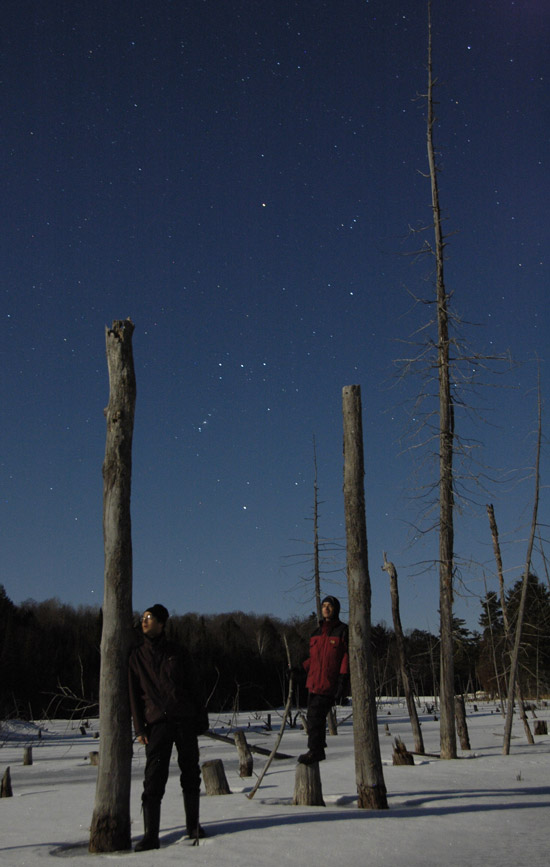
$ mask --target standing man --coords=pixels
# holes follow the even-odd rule
[[[146,610],[140,620],[144,641],[131,652],[129,663],[129,686],[130,702],[136,739],[146,747],[146,761],[142,799],[145,835],[134,850],[142,851],[159,848],[160,808],[168,777],[172,746],[176,745],[186,819],[187,834],[197,842],[204,833],[199,823],[200,773],[197,735],[208,729],[208,716],[199,695],[195,676],[190,658],[186,651],[166,639],[165,628],[169,613],[163,605],[155,604]]]
[[[333,704],[338,703],[347,692],[347,687],[349,668],[348,641],[348,626],[339,620],[340,601],[335,596],[326,596],[322,602],[322,620],[310,639],[310,657],[302,664],[307,674],[306,686],[309,692],[307,713],[308,751],[298,757],[298,762],[308,765],[324,760],[326,743],[325,737],[326,719]]]

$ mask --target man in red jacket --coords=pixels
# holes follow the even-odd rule
[[[326,596],[322,602],[322,621],[310,638],[310,655],[303,665],[307,675],[306,686],[309,692],[307,718],[308,742],[308,751],[298,758],[299,763],[308,765],[325,759],[325,738],[326,718],[333,704],[338,703],[346,692],[349,669],[348,642],[348,626],[339,620],[340,601],[335,596]]]

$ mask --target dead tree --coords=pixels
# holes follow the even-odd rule
[[[397,737],[394,741],[394,745],[392,757],[392,763],[394,766],[401,765],[405,765],[414,766],[414,755],[408,751],[404,743]]]
[[[0,798],[13,797],[13,791],[11,782],[11,778],[10,767],[8,766],[5,771],[2,778],[0,785]]]
[[[508,688],[508,701],[505,725],[503,751],[504,755],[509,755],[512,728],[513,706],[513,698],[515,694],[522,633],[531,564],[534,542],[537,529],[540,485],[540,461],[542,434],[542,405],[540,387],[540,375],[539,373],[538,394],[538,411],[537,440],[534,473],[534,497],[532,519],[526,555],[521,596],[517,616],[514,642],[510,662],[510,670]]]
[[[231,793],[225,773],[223,762],[221,759],[214,759],[203,763],[201,767],[202,771],[206,794],[210,796],[226,795]]]
[[[235,731],[234,740],[239,759],[239,775],[242,777],[248,777],[252,776],[253,770],[253,757],[245,736],[244,732],[240,731]]]
[[[103,466],[103,528],[105,559],[103,625],[101,642],[100,709],[101,748],[94,809],[90,831],[89,850],[94,853],[126,850],[131,848],[130,815],[130,790],[132,745],[127,676],[128,657],[131,645],[132,613],[132,552],[130,507],[131,487],[131,462],[136,390],[132,348],[133,323],[129,319],[113,322],[112,328],[106,330],[106,343],[110,388],[109,402],[106,409],[107,431],[105,458]]]
[[[424,746],[421,728],[414,699],[414,692],[411,685],[410,667],[406,657],[404,635],[400,615],[397,572],[393,563],[388,561],[384,551],[382,569],[388,573],[390,581],[390,589],[392,608],[392,612],[401,676],[415,744],[415,753],[424,755]]]
[[[454,484],[453,469],[454,447],[454,405],[451,391],[450,372],[449,297],[446,291],[444,275],[444,250],[445,246],[439,197],[438,168],[436,164],[433,132],[435,121],[433,89],[431,2],[429,2],[428,37],[427,145],[434,235],[434,253],[436,268],[437,345],[437,363],[439,390],[439,526],[440,638],[440,737],[441,759],[453,759],[457,756],[454,711],[453,591],[454,555]]]
[[[359,809],[388,809],[378,734],[371,640],[371,590],[368,563],[364,486],[364,460],[360,385],[351,385],[343,388],[344,472],[344,500],[346,531],[347,574],[349,601],[350,670],[353,705],[355,767]]]
[[[493,505],[489,503],[486,507],[488,515],[492,538],[499,583],[500,599],[503,622],[506,651],[505,655],[509,660],[513,654],[513,638],[508,613],[504,584],[503,566],[499,538],[498,529]],[[533,744],[534,740],[529,723],[523,699],[520,681],[516,677],[515,682],[515,695],[517,702],[520,717],[522,721],[527,741],[529,744]]]
[[[462,750],[471,750],[466,717],[464,695],[459,695],[455,697],[455,708],[456,724]]]
[[[295,778],[295,785],[292,805],[305,806],[325,806],[322,791],[319,763],[315,762],[309,765],[298,763],[296,767]]]

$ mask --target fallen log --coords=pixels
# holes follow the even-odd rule
[[[200,735],[207,737],[236,746],[234,738],[217,734],[216,732],[208,731]],[[263,755],[269,756],[272,752],[265,748],[249,744],[250,751]],[[292,759],[294,756],[282,753],[276,752],[273,757],[276,759]]]

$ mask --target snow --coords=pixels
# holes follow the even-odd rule
[[[94,802],[97,768],[90,764],[88,752],[99,749],[100,740],[92,738],[99,725],[93,720],[83,737],[76,722],[4,723],[0,731],[0,777],[9,765],[14,797],[0,799],[0,864],[4,867],[38,867],[46,862],[79,865],[123,862],[128,858],[135,867],[188,863],[203,867],[274,867],[287,859],[296,867],[340,863],[350,867],[434,867],[446,863],[500,867],[522,864],[537,867],[548,864],[547,827],[550,803],[550,736],[535,736],[535,746],[527,745],[520,720],[515,719],[510,756],[502,756],[503,719],[496,705],[478,703],[478,711],[467,705],[471,751],[460,751],[457,761],[415,756],[415,766],[392,766],[392,743],[397,735],[411,748],[412,734],[404,706],[387,701],[379,709],[379,733],[389,805],[388,811],[366,811],[357,809],[352,727],[346,707],[337,709],[341,723],[338,736],[327,738],[327,760],[319,764],[326,807],[292,807],[296,756],[307,748],[303,730],[286,729],[278,751],[293,755],[292,759],[274,760],[252,801],[247,797],[267,758],[254,754],[254,777],[241,780],[236,748],[207,737],[200,737],[201,761],[222,758],[232,795],[201,798],[201,822],[208,835],[196,848],[184,836],[182,800],[174,755],[161,818],[161,849],[154,852],[89,855],[87,845]],[[248,743],[272,749],[281,717],[273,711],[273,732],[264,730],[265,715],[242,713],[238,719],[210,716],[211,727],[220,734],[229,735],[232,721],[246,732]],[[136,743],[133,757],[131,807],[133,843],[142,836],[140,801],[145,750]],[[438,723],[426,713],[420,715],[426,750],[436,754],[439,749]],[[33,747],[33,765],[22,765],[24,746]],[[549,719],[550,709],[544,706],[536,711],[538,719]]]

